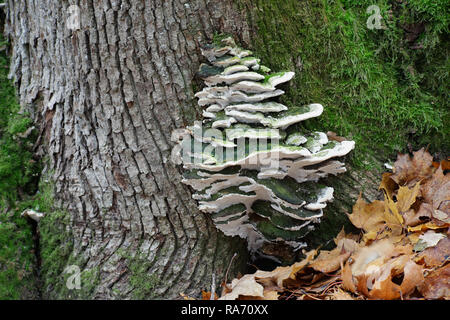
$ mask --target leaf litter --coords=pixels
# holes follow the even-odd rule
[[[232,280],[232,283],[223,283],[221,296],[215,299],[229,300],[242,299],[284,300],[289,299],[308,300],[425,299],[450,299],[450,241],[449,237],[450,215],[450,179],[448,159],[437,164],[426,150],[422,149],[410,155],[400,154],[394,164],[392,173],[383,173],[379,188],[384,192],[384,200],[367,203],[360,196],[348,217],[353,225],[361,229],[361,235],[346,234],[343,228],[334,240],[336,247],[332,250],[312,250],[304,253],[305,259],[290,266],[278,267],[272,271],[257,271]],[[204,293],[203,296],[209,299],[211,295]]]

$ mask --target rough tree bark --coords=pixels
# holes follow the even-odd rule
[[[91,297],[100,299],[120,298],[132,298],[134,288],[130,281],[129,263],[122,252],[137,253],[149,263],[146,272],[157,277],[152,289],[155,298],[179,298],[180,292],[197,295],[200,288],[210,288],[213,273],[218,281],[222,280],[232,256],[236,251],[245,251],[245,245],[241,240],[224,238],[214,227],[209,218],[199,212],[188,188],[180,183],[180,171],[169,161],[171,148],[171,131],[192,122],[199,112],[193,97],[192,80],[200,62],[200,45],[211,39],[215,31],[233,34],[245,43],[249,39],[245,21],[228,0],[81,0],[71,1],[49,0],[8,0],[6,33],[13,46],[11,72],[17,86],[21,105],[30,113],[41,132],[40,141],[41,151],[49,160],[46,170],[54,181],[57,204],[69,211],[74,243],[72,257],[83,257],[83,268],[98,270],[99,276]],[[79,5],[81,21],[80,30],[71,30],[66,26],[69,5]],[[231,275],[245,264],[246,257],[242,256],[232,264]],[[44,290],[44,297],[54,297]]]

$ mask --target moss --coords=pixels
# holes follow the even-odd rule
[[[33,236],[31,226],[27,224],[26,220],[20,216],[19,210],[14,210],[12,216],[9,216],[4,214],[0,215],[0,300],[13,299],[36,298],[38,294],[35,270],[36,258],[34,254],[33,243]]]
[[[152,299],[156,297],[155,289],[160,282],[160,278],[158,275],[154,274],[149,271],[152,266],[154,262],[149,261],[138,252],[133,257],[129,256],[127,257],[130,274],[129,280],[130,284],[133,289],[133,297],[136,299]]]
[[[69,226],[68,215],[65,211],[50,211],[40,222],[41,248],[41,257],[42,261],[41,272],[43,291],[44,296],[55,298],[61,296],[65,296],[67,276],[63,273],[73,248],[73,241],[68,226]]]
[[[9,299],[30,299],[39,297],[36,265],[37,261],[34,243],[35,237],[33,228],[20,214],[25,209],[34,207],[32,196],[36,192],[40,169],[39,163],[32,158],[32,146],[36,138],[36,131],[24,138],[19,135],[26,131],[32,123],[28,115],[19,113],[20,109],[15,93],[14,87],[8,78],[9,59],[4,52],[0,52],[0,300]],[[6,42],[0,35],[0,47],[7,46]]]
[[[368,17],[366,10],[374,1],[353,1],[349,0],[331,1],[261,0],[257,1],[236,0],[241,10],[248,13],[248,20],[254,32],[252,36],[252,49],[271,69],[295,70],[297,74],[281,101],[289,107],[317,102],[325,106],[324,114],[319,118],[308,121],[299,126],[310,130],[333,131],[356,141],[356,148],[351,158],[353,164],[363,168],[367,154],[380,155],[385,158],[392,157],[398,152],[405,152],[409,143],[414,150],[428,144],[431,151],[448,153],[450,145],[449,136],[449,100],[448,17],[449,1],[411,1],[401,3],[394,1],[376,1],[380,8],[385,29],[369,30],[366,25]],[[426,27],[414,44],[409,42],[405,28],[411,23],[422,24]],[[415,49],[415,44],[423,49]],[[392,18],[388,18],[390,9]]]

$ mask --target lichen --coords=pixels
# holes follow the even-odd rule
[[[322,105],[315,103],[305,106],[288,107],[273,100],[285,93],[278,86],[291,80],[296,75],[289,71],[267,74],[269,70],[260,66],[260,59],[253,57],[251,52],[238,47],[231,38],[224,38],[204,47],[203,53],[210,63],[201,65],[198,75],[204,82],[205,88],[196,94],[199,106],[204,108],[204,120],[178,132],[172,137],[177,144],[174,161],[184,166],[185,171],[183,182],[196,190],[192,197],[197,200],[200,210],[210,214],[217,228],[229,236],[237,236],[247,239],[249,250],[255,254],[265,243],[284,243],[296,250],[305,246],[301,239],[311,231],[323,215],[323,210],[333,197],[333,188],[317,183],[320,178],[345,172],[344,164],[332,159],[348,154],[354,147],[354,141],[329,141],[327,135],[321,132],[296,132],[290,129],[288,135],[286,129],[302,121],[320,116],[324,109]]]

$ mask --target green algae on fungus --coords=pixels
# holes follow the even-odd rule
[[[326,134],[321,132],[291,132],[288,136],[285,130],[293,125],[308,119],[320,116],[324,110],[323,106],[317,103],[289,108],[273,99],[285,93],[276,87],[291,80],[295,74],[289,71],[267,74],[271,71],[259,65],[260,61],[248,51],[237,47],[232,38],[224,38],[204,47],[203,53],[210,63],[202,65],[198,75],[204,80],[205,88],[196,94],[199,106],[203,107],[203,121],[176,131],[171,139],[176,143],[172,156],[174,163],[183,164],[185,171],[182,182],[196,190],[192,197],[197,201],[200,210],[211,215],[216,227],[228,236],[237,236],[247,239],[249,250],[255,254],[265,243],[284,243],[296,250],[305,246],[301,239],[314,229],[314,224],[319,222],[327,203],[333,199],[333,188],[316,183],[320,178],[345,172],[345,164],[332,159],[348,154],[354,147],[354,141],[330,142]]]

